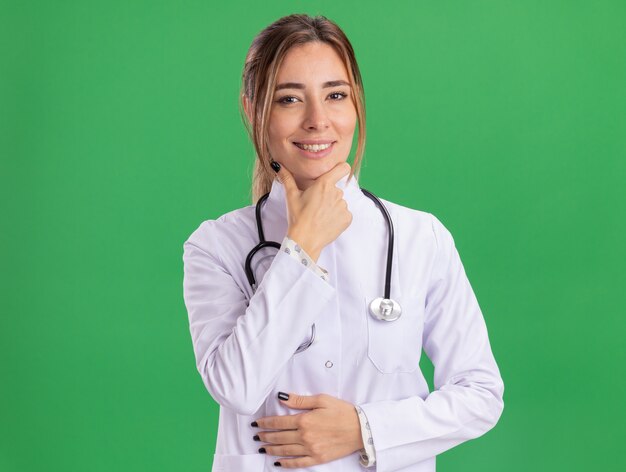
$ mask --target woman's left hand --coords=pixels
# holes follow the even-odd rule
[[[354,405],[345,401],[326,394],[305,396],[289,393],[289,400],[278,400],[291,409],[304,409],[309,411],[293,415],[274,416],[260,418],[255,421],[260,429],[269,429],[275,431],[262,431],[258,433],[259,440],[268,443],[263,445],[267,454],[278,456],[298,456],[294,458],[276,459],[283,468],[300,468],[328,462],[348,455],[363,448],[363,444],[358,416]]]

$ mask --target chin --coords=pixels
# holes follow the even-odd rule
[[[323,164],[325,165],[320,165],[315,169],[309,169],[309,171],[302,174],[302,177],[305,179],[315,180],[322,176],[333,168],[335,164]]]
[[[300,161],[294,161],[294,164],[302,164],[300,165],[294,165],[292,169],[292,174],[296,181],[310,181],[315,180],[335,167],[342,160],[330,159],[324,159],[319,161],[305,160],[304,162]],[[288,168],[292,168],[289,165]]]

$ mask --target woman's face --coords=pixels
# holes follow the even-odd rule
[[[303,190],[309,187],[318,177],[332,169],[337,163],[346,161],[349,155],[356,125],[356,108],[351,96],[351,88],[346,69],[340,57],[330,45],[319,42],[312,42],[293,47],[287,53],[277,75],[276,87],[268,124],[268,145],[271,157],[285,167],[292,173],[299,188]]]

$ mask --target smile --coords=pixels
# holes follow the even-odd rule
[[[296,143],[294,142],[295,145],[301,149],[311,152],[319,152],[328,149],[334,143],[314,144],[306,144]]]

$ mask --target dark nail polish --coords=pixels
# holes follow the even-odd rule
[[[264,447],[260,447],[262,448],[259,448],[258,452],[261,453],[265,454],[266,453],[266,449]]]
[[[252,427],[258,427],[258,423],[255,421],[254,420],[251,424]]]
[[[254,435],[253,438],[253,440],[258,441],[260,441],[260,439],[259,435]]]
[[[274,466],[281,467],[281,463],[277,461],[277,462],[274,463]]]
[[[289,395],[288,394],[283,392],[279,392],[278,394],[278,398],[282,400],[287,400],[289,399]]]
[[[279,172],[281,167],[279,163],[275,161],[271,161],[270,165],[275,172],[277,173]]]

